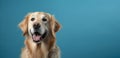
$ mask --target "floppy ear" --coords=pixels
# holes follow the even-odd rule
[[[20,28],[23,32],[24,37],[28,32],[27,30],[28,28],[28,16],[26,16],[24,20],[21,22],[20,21],[19,25]]]
[[[56,21],[55,22],[55,26],[54,30],[55,32],[59,31],[61,27],[59,23]]]
[[[61,26],[58,22],[58,20],[57,22],[55,18],[52,14],[52,18],[54,21],[54,31],[56,32],[60,30]]]

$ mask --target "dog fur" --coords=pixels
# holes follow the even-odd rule
[[[24,42],[25,46],[26,47],[22,48],[21,58],[60,58],[60,50],[58,46],[56,44],[56,39],[55,35],[56,37],[55,32],[56,34],[57,30],[58,32],[61,26],[60,25],[56,20],[54,16],[48,13],[43,12],[33,12],[31,13],[29,13],[22,22],[20,22],[19,26],[20,28],[23,32],[23,36],[25,36],[25,38],[26,38]],[[42,43],[37,43],[33,42],[32,38],[29,33],[28,28],[29,27],[31,26],[28,25],[30,20],[31,16],[33,13],[37,13],[36,14],[35,16],[37,17],[39,15],[40,16],[45,15],[49,21],[50,22],[47,22],[49,26],[48,25],[49,29],[48,27],[49,31],[47,32],[49,32],[48,36],[42,41],[40,42]]]

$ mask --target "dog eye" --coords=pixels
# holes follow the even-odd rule
[[[36,18],[31,18],[31,21],[34,21],[35,19]]]
[[[47,19],[45,18],[43,18],[42,21],[47,21]]]

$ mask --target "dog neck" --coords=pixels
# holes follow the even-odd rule
[[[34,42],[33,41],[31,37],[28,37],[25,41],[26,49],[27,47],[28,51],[31,55],[31,57],[36,58],[41,58],[39,57],[44,58],[46,58],[48,54],[50,49],[53,47],[54,47],[55,40],[50,38],[47,40],[46,38],[46,40],[41,42],[41,43],[38,44]],[[50,39],[50,40],[49,41],[49,39]]]

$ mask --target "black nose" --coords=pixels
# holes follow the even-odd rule
[[[35,23],[33,26],[34,29],[39,29],[40,28],[40,24],[39,23]]]

